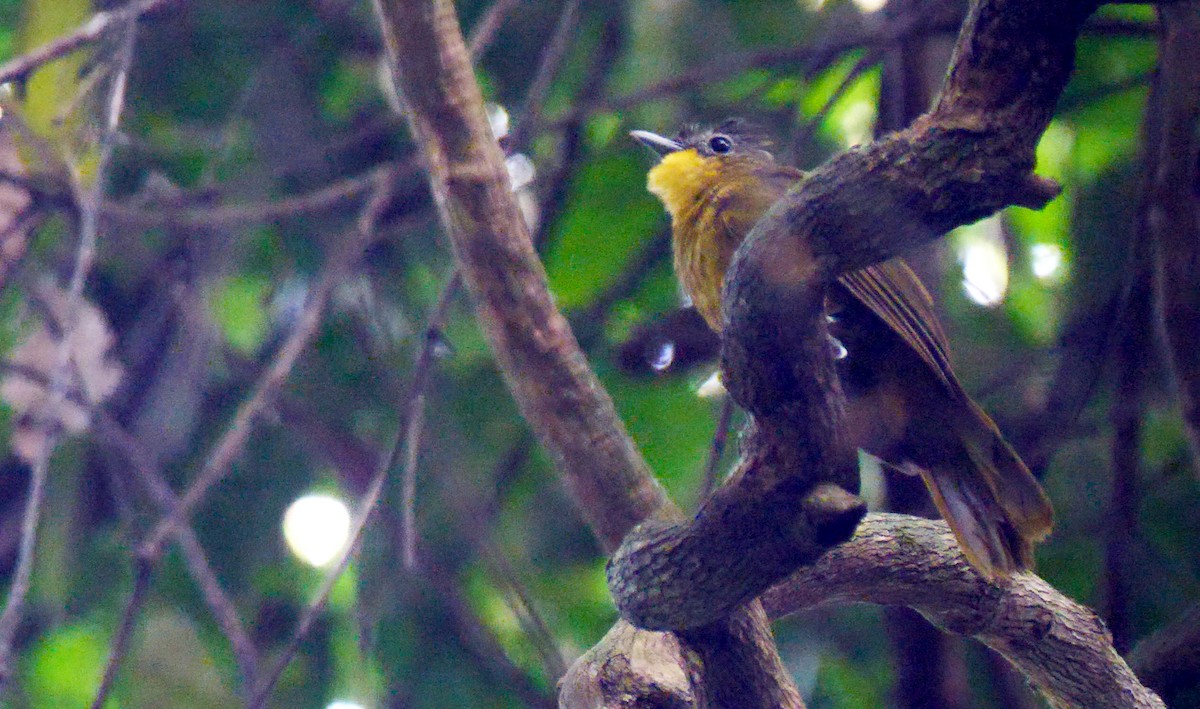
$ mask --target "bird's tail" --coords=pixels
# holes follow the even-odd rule
[[[1053,522],[1052,507],[1044,491],[1015,451],[1003,438],[992,420],[973,402],[967,401],[952,425],[965,454],[951,464],[920,471],[938,509],[953,531],[970,564],[989,578],[1004,577],[1017,570],[1031,568],[1033,561],[1033,545],[1050,534]]]

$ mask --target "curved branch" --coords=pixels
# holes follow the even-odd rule
[[[764,595],[764,604],[773,617],[824,604],[861,602],[912,607],[947,632],[975,637],[1011,661],[1055,707],[1153,708],[1166,706],[1154,693],[1142,685],[1112,646],[1110,633],[1093,611],[1068,599],[1035,574],[1016,573],[1007,584],[989,583],[970,567],[945,523],[903,515],[879,513],[866,516],[852,540],[830,551],[813,565],[800,571]]]
[[[568,325],[548,294],[546,279],[510,191],[500,148],[491,136],[482,107],[482,100],[451,4],[444,2],[399,3],[392,0],[375,0],[386,46],[409,109],[406,115],[424,155],[433,194],[476,307],[477,316],[518,405],[566,479],[587,520],[604,547],[614,548],[626,530],[666,502],[664,495],[630,441],[606,392],[588,367]]]
[[[652,515],[667,519],[679,515],[650,473],[617,416],[611,399],[587,364],[571,330],[549,294],[544,273],[514,200],[499,147],[488,129],[480,92],[449,0],[376,0],[375,6],[397,82],[408,104],[406,115],[427,166],[433,196],[475,306],[476,315],[517,404],[564,479],[577,504],[602,546],[611,551],[634,524]],[[762,608],[754,603],[684,643],[690,648],[693,681],[708,689],[710,703],[720,706],[804,706],[775,650]]]
[[[801,187],[774,205],[738,250],[725,281],[722,376],[733,398],[755,417],[737,473],[687,522],[649,522],[631,535],[610,562],[609,585],[623,617],[650,630],[689,628],[714,621],[819,555],[824,548],[848,538],[866,509],[852,493],[857,490],[857,462],[842,438],[844,400],[830,354],[823,310],[826,286],[843,273],[877,263],[1011,204],[1040,208],[1058,193],[1057,184],[1033,175],[1035,148],[1073,67],[1075,38],[1096,4],[1074,0],[977,0],[968,12],[938,104],[906,130],[841,154],[808,175]]]

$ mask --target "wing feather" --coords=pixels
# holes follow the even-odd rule
[[[865,305],[905,341],[941,380],[949,392],[958,397],[967,397],[951,367],[948,352],[948,340],[936,314],[932,298],[917,276],[900,257],[840,276],[838,282],[856,299]]]

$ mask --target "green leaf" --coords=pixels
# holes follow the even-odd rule
[[[261,346],[267,333],[269,321],[265,303],[271,283],[264,277],[251,274],[243,274],[228,278],[216,287],[210,294],[208,301],[210,312],[227,342],[238,351],[251,355]]]
[[[32,699],[31,706],[35,709],[55,709],[66,706],[85,706],[90,704],[99,685],[108,653],[106,631],[85,621],[76,624],[63,626],[43,636],[32,651],[25,683],[26,694]],[[117,703],[110,698],[105,707],[118,707]]]

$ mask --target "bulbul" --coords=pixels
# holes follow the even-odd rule
[[[928,291],[904,261],[898,258],[841,276],[829,291],[825,305],[835,343],[839,374],[848,398],[847,418],[851,443],[902,469],[919,473],[970,564],[990,579],[1032,566],[1034,544],[1047,536],[1052,528],[1052,507],[1042,488],[987,414],[968,396],[950,366],[947,341]],[[648,189],[662,201],[672,220],[674,266],[683,288],[710,327],[719,334],[722,328],[721,287],[733,253],[768,208],[805,177],[802,171],[775,161],[766,141],[735,120],[712,129],[686,128],[674,139],[641,130],[630,135],[662,157],[648,174]]]

